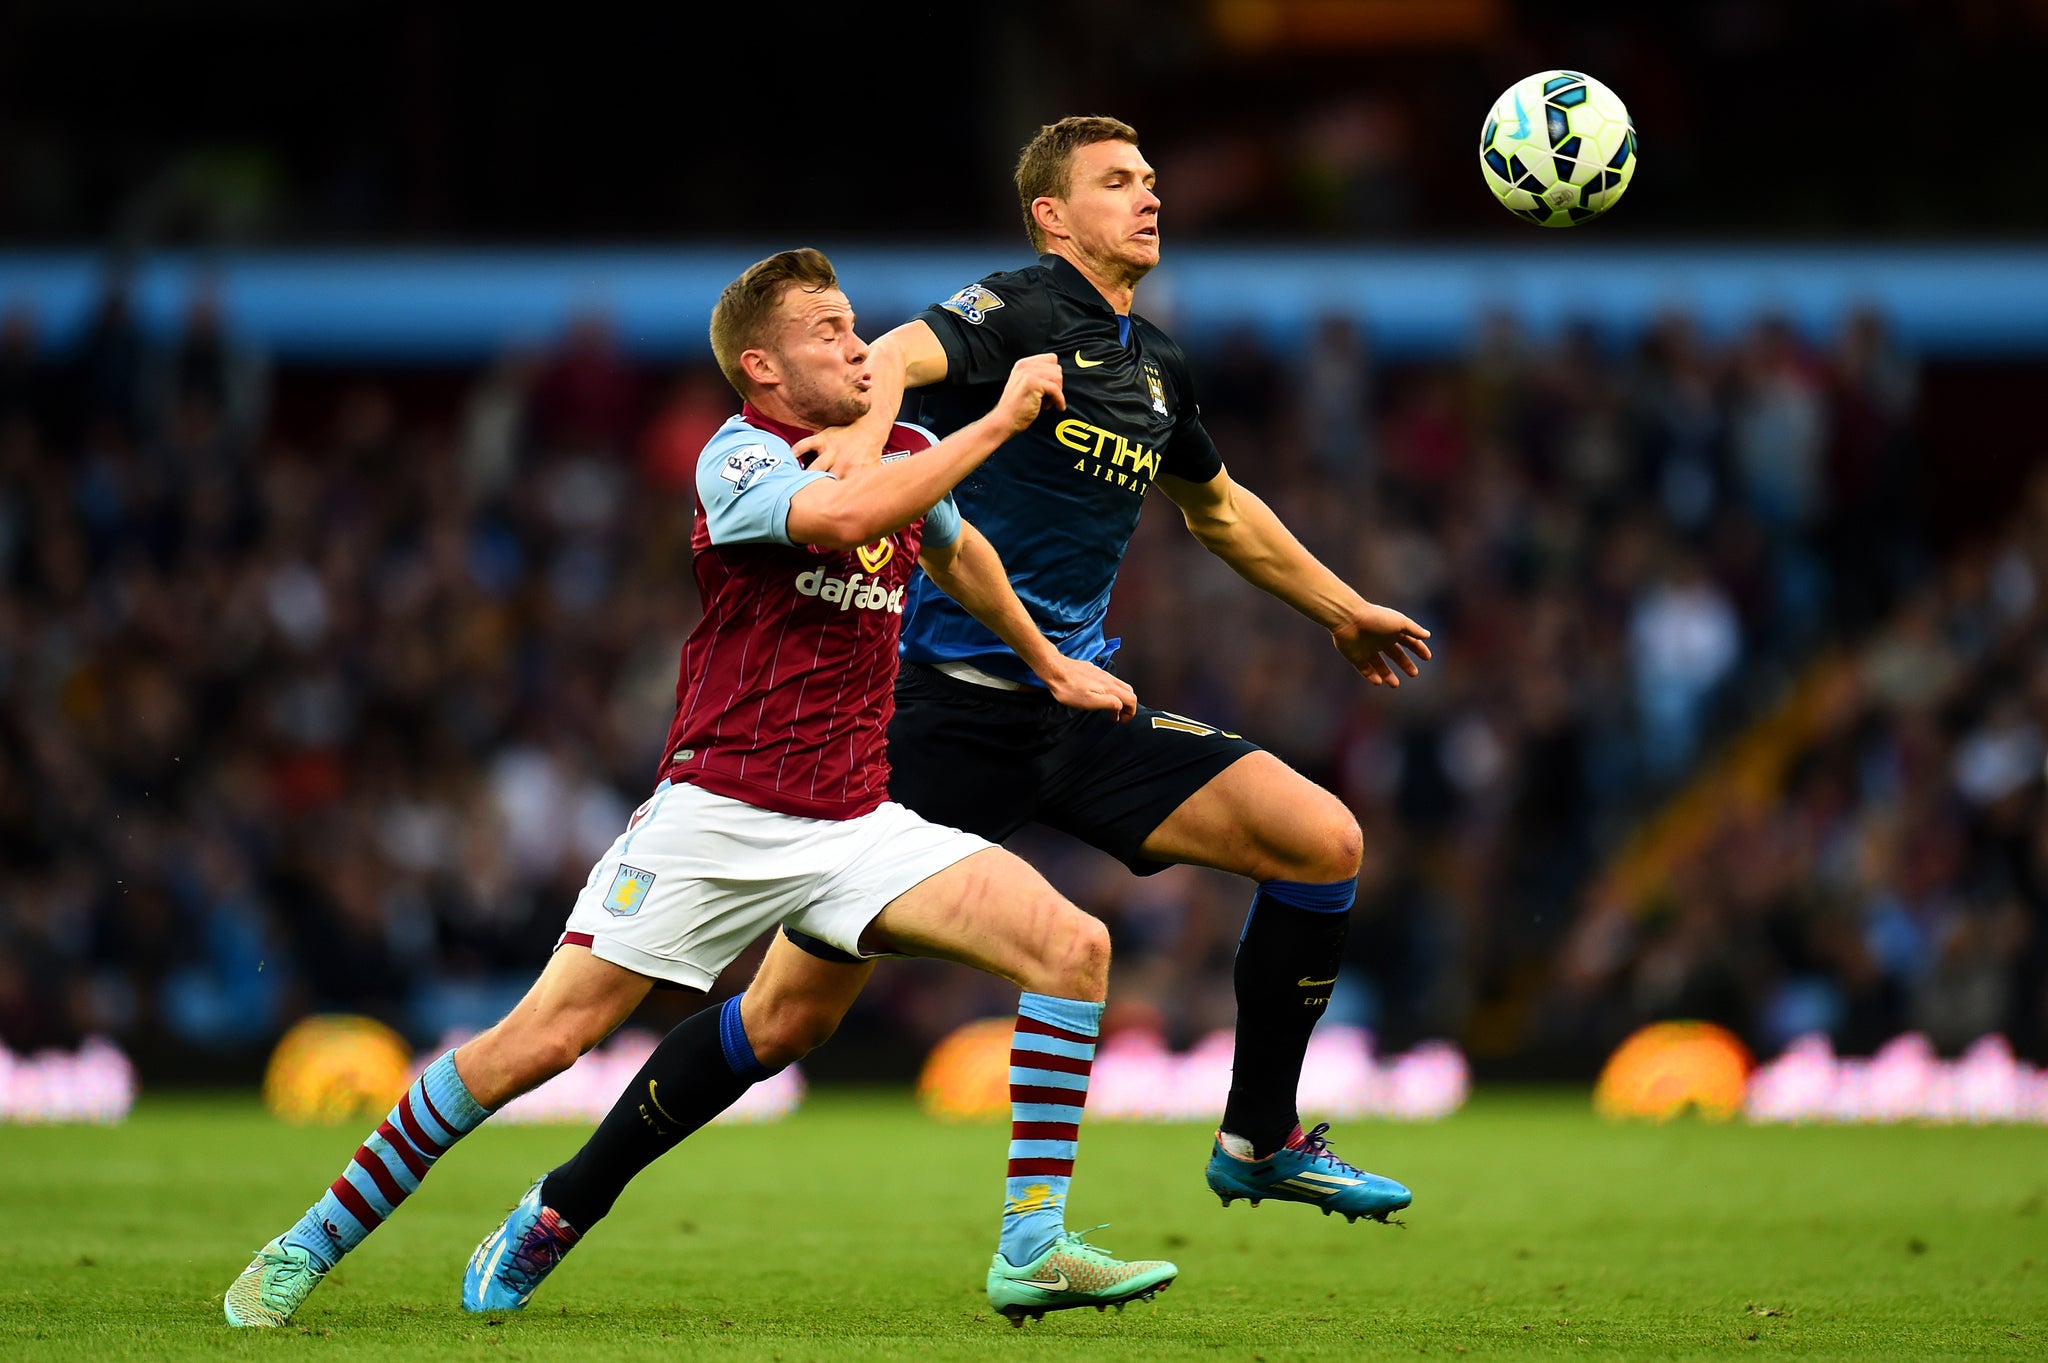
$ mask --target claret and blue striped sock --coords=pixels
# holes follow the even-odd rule
[[[1021,997],[1011,1056],[1010,1081],[1013,1115],[1000,1252],[1011,1265],[1022,1267],[1042,1255],[1064,1231],[1064,1211],[1077,1150],[1078,1135],[1104,1003],[1024,993]]]
[[[407,1091],[384,1121],[364,1140],[341,1175],[283,1238],[305,1249],[328,1268],[356,1247],[411,1194],[441,1155],[490,1115],[472,1096],[457,1073],[452,1050],[435,1061]]]

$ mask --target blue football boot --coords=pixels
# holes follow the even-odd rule
[[[1397,1182],[1353,1167],[1334,1154],[1326,1138],[1329,1123],[1321,1123],[1305,1134],[1297,1124],[1285,1145],[1267,1158],[1240,1159],[1224,1148],[1219,1135],[1206,1169],[1207,1183],[1226,1207],[1234,1200],[1245,1198],[1255,1207],[1265,1199],[1299,1202],[1319,1207],[1325,1215],[1342,1214],[1351,1222],[1362,1216],[1385,1222],[1390,1214],[1411,1205],[1411,1190]]]
[[[463,1283],[462,1308],[470,1312],[509,1311],[521,1309],[541,1283],[580,1238],[582,1234],[539,1200],[545,1177],[536,1180],[502,1225],[479,1245],[468,1262]]]

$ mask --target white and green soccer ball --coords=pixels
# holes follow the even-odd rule
[[[1579,72],[1555,70],[1531,75],[1509,87],[1495,103],[1483,126],[1479,149],[1482,172],[1490,190],[1512,212],[1544,227],[1567,227],[1588,221],[1607,211],[1623,196],[1636,168],[1636,137],[1630,117],[1621,100],[1604,84]]]

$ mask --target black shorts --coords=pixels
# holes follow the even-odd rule
[[[895,687],[896,712],[888,733],[892,798],[929,821],[962,829],[999,843],[1033,821],[1067,833],[1119,859],[1138,875],[1154,874],[1166,865],[1143,857],[1140,846],[1187,798],[1258,745],[1195,720],[1140,706],[1134,719],[1119,724],[1109,712],[1073,710],[1056,704],[1044,690],[1009,691],[961,681],[926,665],[904,663]]]

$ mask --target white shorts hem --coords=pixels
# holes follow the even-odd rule
[[[851,821],[812,820],[757,808],[687,783],[670,788],[642,807],[590,874],[565,925],[566,932],[590,943],[593,955],[648,977],[703,990],[759,935],[783,923],[859,957],[860,939],[889,903],[929,878],[991,845],[981,838],[927,821],[891,801]]]
[[[593,934],[588,949],[598,958],[647,977],[672,983],[703,992],[709,992],[716,978],[686,961],[663,958],[599,934]]]

